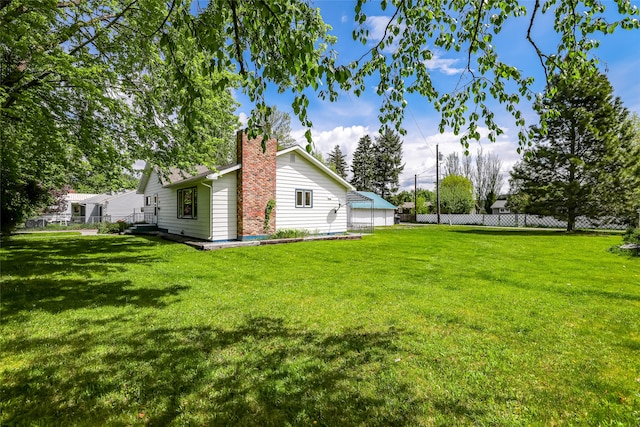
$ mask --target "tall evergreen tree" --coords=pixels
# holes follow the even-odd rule
[[[344,179],[346,179],[347,175],[347,169],[348,167],[345,156],[342,152],[339,145],[335,145],[332,151],[328,154],[327,165],[335,171],[338,175]]]
[[[364,135],[359,141],[353,157],[351,169],[353,174],[351,179],[351,183],[357,190],[364,191],[374,191],[373,183],[375,163],[375,155],[373,147],[373,144],[369,135]]]
[[[634,200],[633,193],[640,183],[635,169],[640,160],[633,150],[633,128],[629,114],[619,98],[614,98],[613,89],[605,75],[598,73],[582,75],[582,79],[567,79],[562,75],[554,76],[545,96],[535,104],[540,115],[553,111],[546,121],[546,133],[538,126],[533,127],[533,147],[514,168],[511,175],[511,187],[528,203],[524,207],[525,212],[552,216],[567,221],[567,231],[574,230],[577,216],[585,216],[593,219],[616,216],[632,222],[638,201]]]
[[[372,184],[375,192],[383,198],[387,199],[398,190],[399,184],[399,176],[405,167],[402,161],[402,142],[399,135],[388,127],[382,133],[376,137],[374,146],[375,158],[374,176]]]

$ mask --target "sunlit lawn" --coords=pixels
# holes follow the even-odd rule
[[[380,230],[360,241],[324,241],[200,252],[183,245],[145,237],[54,235],[15,236],[1,242],[2,302],[0,380],[1,424],[114,425],[321,425],[337,426],[440,425],[637,425],[640,419],[640,260],[607,252],[622,239],[615,236],[455,227],[421,227]]]

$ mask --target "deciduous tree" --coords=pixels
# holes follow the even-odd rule
[[[501,190],[503,182],[503,177],[501,173],[502,162],[497,154],[493,153],[485,153],[481,147],[477,152],[475,159],[475,169],[473,172],[472,179],[477,202],[483,208],[485,212],[491,213],[491,206],[496,200]]]
[[[113,1],[27,2],[17,0],[0,3],[0,139],[2,146],[2,229],[8,229],[35,209],[48,205],[50,191],[72,182],[83,185],[84,171],[108,177],[108,187],[120,188],[119,179],[138,159],[150,161],[164,167],[173,166],[188,168],[197,163],[219,164],[232,156],[233,131],[239,125],[234,113],[236,104],[229,91],[235,79],[227,69],[211,70],[207,65],[207,55],[199,48],[188,27],[180,24],[179,17],[190,16],[188,5],[147,0]]]
[[[445,157],[443,166],[444,172],[443,176],[454,175],[462,175],[462,168],[458,154],[458,153],[454,152],[449,154]]]
[[[316,7],[304,0],[214,0],[198,10],[185,0],[131,0],[45,1],[12,0],[0,2],[0,127],[3,144],[3,176],[13,180],[10,188],[31,188],[21,194],[13,193],[11,203],[22,200],[38,201],[31,190],[64,184],[65,166],[83,158],[118,175],[136,159],[148,160],[163,166],[182,166],[213,161],[229,155],[233,138],[225,138],[234,108],[228,89],[237,85],[255,105],[248,124],[251,137],[258,133],[268,111],[265,95],[269,87],[293,93],[292,111],[307,129],[308,151],[312,151],[308,97],[312,94],[326,100],[335,100],[343,90],[358,96],[368,87],[375,87],[381,97],[380,122],[401,129],[407,94],[420,94],[441,113],[440,130],[452,128],[464,144],[479,137],[478,125],[485,125],[492,141],[501,133],[487,99],[496,98],[515,119],[522,145],[526,144],[526,127],[517,103],[532,96],[533,77],[501,59],[493,39],[508,21],[522,20],[522,36],[538,59],[545,76],[572,69],[579,63],[594,69],[598,66],[593,50],[598,46],[596,33],[609,34],[618,28],[639,29],[638,8],[627,0],[615,0],[613,10],[606,10],[609,2],[564,0],[552,2],[513,0],[505,1],[431,0],[376,2],[356,0],[354,37],[366,47],[354,58],[339,57],[333,48],[335,40]],[[441,49],[466,52],[467,60],[458,86],[452,91],[432,78],[428,63]],[[390,16],[381,39],[372,42],[367,19],[372,5],[383,8]],[[548,14],[558,36],[553,48],[546,50],[535,36],[543,16]],[[32,154],[18,166],[13,162],[24,150]],[[39,158],[51,163],[45,168],[38,166]]]
[[[440,182],[440,192],[441,212],[453,214],[468,214],[474,209],[473,188],[471,181],[464,177],[457,175],[449,175]]]
[[[280,148],[285,148],[295,144],[296,140],[291,135],[291,118],[289,114],[279,110],[275,105],[268,110],[268,114],[264,117],[264,121],[261,126],[261,130],[266,134],[277,139],[279,149]]]

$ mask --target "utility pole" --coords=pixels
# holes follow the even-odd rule
[[[437,143],[436,146],[436,185],[437,207],[437,224],[441,224],[440,198],[439,177],[439,148]]]
[[[414,219],[416,223],[417,221],[417,174],[415,174],[414,177]]]

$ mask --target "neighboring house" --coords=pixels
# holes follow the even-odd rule
[[[83,193],[79,193],[69,192],[65,197],[67,204],[66,212],[63,214],[69,217],[69,220],[84,218],[85,214],[85,208],[82,202],[87,199],[93,197],[97,196],[97,194]]]
[[[415,206],[414,202],[403,202],[398,208],[398,213],[405,214],[412,214]],[[426,201],[423,206],[423,207],[427,208],[427,211],[432,211],[433,204],[429,201]]]
[[[143,204],[143,195],[137,194],[136,190],[130,190],[119,193],[105,194],[96,195],[83,200],[79,203],[83,208],[84,215],[81,222],[88,223],[125,221],[130,222],[135,222],[134,216],[141,212]]]
[[[506,207],[507,203],[507,200],[497,200],[496,202],[491,205],[491,208],[492,214],[507,214],[512,212]]]
[[[83,204],[84,200],[97,196],[97,194],[83,193],[76,193],[72,190],[64,196],[66,207],[64,211],[43,214],[36,218],[29,219],[27,222],[27,227],[42,226],[48,223],[52,223],[67,224],[72,221],[81,222],[81,218],[84,218],[85,214],[85,208]]]
[[[414,202],[403,202],[399,208],[398,207],[398,212],[404,214],[411,214],[415,206]]]
[[[351,217],[351,221],[354,223],[369,223],[374,225],[372,226],[390,226],[394,224],[394,218],[396,207],[378,195],[372,192],[358,191],[357,193],[369,199],[371,201],[361,201],[350,203]]]
[[[294,146],[278,151],[276,139],[269,139],[262,150],[261,138],[249,141],[245,133],[237,133],[238,164],[220,167],[216,172],[203,167],[196,168],[194,175],[172,170],[166,180],[150,165],[145,169],[138,188],[138,194],[144,194],[145,219],[169,233],[216,241],[259,239],[283,229],[302,229],[319,234],[331,234],[347,232],[347,213],[346,204],[347,192],[355,190],[352,186],[300,147]]]

